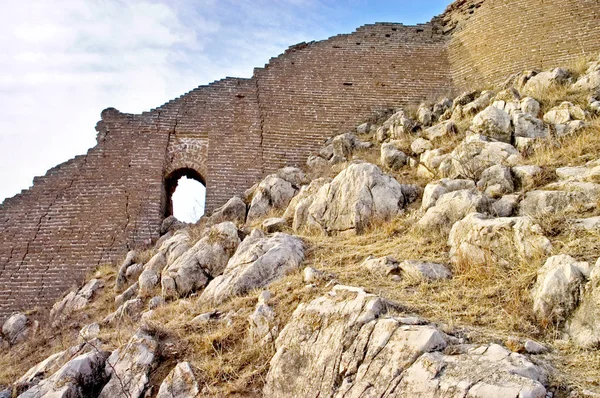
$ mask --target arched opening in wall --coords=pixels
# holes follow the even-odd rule
[[[179,220],[184,222],[195,223],[204,214],[206,191],[206,184],[204,178],[196,170],[189,168],[182,168],[174,171],[167,176],[165,180],[166,201],[165,212],[165,217],[173,215]]]

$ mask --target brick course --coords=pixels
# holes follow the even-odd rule
[[[191,174],[207,186],[206,209],[214,209],[232,196],[241,193],[264,175],[286,165],[302,166],[308,154],[317,150],[329,136],[347,131],[380,111],[449,94],[468,87],[498,83],[512,73],[529,68],[546,68],[564,63],[586,53],[600,52],[600,43],[595,36],[600,24],[600,4],[595,0],[567,0],[560,2],[541,0],[461,0],[452,4],[445,13],[428,24],[413,26],[386,23],[363,26],[351,34],[339,35],[323,41],[297,44],[256,71],[251,79],[228,78],[196,89],[160,107],[139,115],[124,114],[112,108],[103,111],[97,127],[97,145],[88,152],[52,169],[43,177],[36,178],[32,187],[0,204],[0,319],[18,309],[49,305],[82,279],[97,265],[115,261],[129,249],[149,243],[158,237],[159,224],[169,212],[172,179],[183,174]]]

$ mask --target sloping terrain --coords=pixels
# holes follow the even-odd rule
[[[184,225],[172,219],[165,220],[163,237],[151,247],[129,253],[121,264],[105,264],[97,270],[86,285],[70,293],[48,313],[38,310],[12,316],[4,326],[0,360],[0,385],[23,397],[64,396],[140,397],[237,396],[287,397],[292,396],[454,396],[501,397],[596,396],[600,393],[600,239],[600,59],[580,61],[566,68],[542,72],[524,71],[493,90],[473,91],[395,111],[327,141],[321,151],[308,159],[306,169],[285,168],[265,178],[240,198],[234,198],[195,225]]]

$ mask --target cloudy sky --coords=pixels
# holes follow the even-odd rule
[[[344,1],[314,0],[0,0],[0,201],[30,186],[34,176],[45,174],[47,169],[85,152],[95,144],[95,125],[103,108],[114,107],[127,113],[138,113],[157,106],[195,87],[227,76],[250,77],[254,67],[263,65],[291,45],[302,41],[319,40],[340,33],[347,33],[366,23],[385,22],[420,23],[440,13],[451,0],[387,0],[383,1],[351,0]],[[202,202],[201,194],[188,184],[181,183],[173,202],[186,205],[175,214],[183,220],[201,214],[202,210],[189,208]]]

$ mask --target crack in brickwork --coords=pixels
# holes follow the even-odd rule
[[[79,156],[48,171],[45,176],[35,178],[33,186],[0,204],[0,320],[12,311],[33,306],[49,306],[97,265],[116,260],[130,249],[148,244],[157,239],[168,201],[165,180],[169,174],[185,168],[193,169],[206,181],[206,210],[211,211],[235,195],[239,195],[266,174],[286,165],[302,166],[308,155],[317,151],[325,140],[335,134],[346,132],[381,111],[439,96],[452,94],[473,84],[489,86],[522,69],[551,67],[575,58],[583,53],[600,52],[600,43],[595,34],[600,26],[600,3],[595,0],[567,0],[559,3],[542,0],[458,0],[430,23],[416,26],[386,23],[362,26],[350,34],[337,35],[326,40],[294,45],[262,68],[257,68],[250,79],[228,78],[197,88],[155,109],[138,115],[126,114],[111,108],[104,110],[97,125],[97,145],[84,156]]]

